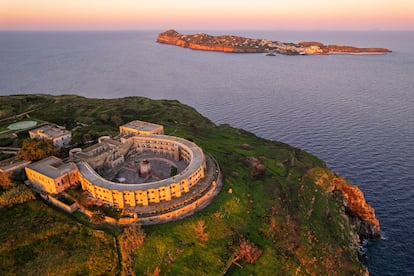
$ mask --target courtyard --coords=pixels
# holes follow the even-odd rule
[[[171,156],[156,154],[149,152],[144,153],[137,153],[127,156],[125,162],[115,170],[109,170],[102,173],[103,177],[111,181],[123,183],[129,183],[138,184],[154,182],[168,178],[180,173],[189,165],[184,160],[178,161],[174,160]],[[150,165],[151,169],[151,174],[146,177],[140,177],[139,172],[140,163],[147,161]]]

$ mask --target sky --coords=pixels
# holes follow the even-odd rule
[[[161,30],[173,28],[179,30],[215,29],[240,30],[260,29],[265,30],[271,29],[284,30],[414,30],[414,0],[248,0],[206,0],[202,1],[178,0],[0,0],[0,29],[5,30],[133,30],[157,29]]]

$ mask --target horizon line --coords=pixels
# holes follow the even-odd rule
[[[197,32],[202,31],[311,31],[325,31],[329,32],[333,31],[344,32],[350,32],[348,31],[357,32],[359,31],[364,32],[410,32],[414,31],[414,29],[384,29],[378,28],[356,29],[304,29],[300,29],[296,28],[292,29],[284,28],[219,28],[221,29],[213,28],[170,28],[166,29],[156,28],[146,28],[148,29],[140,28],[95,28],[97,29],[91,28],[92,29],[84,28],[19,28],[0,28],[0,32],[114,32],[121,31],[119,32],[132,31],[164,31],[174,29],[174,30],[187,31]]]

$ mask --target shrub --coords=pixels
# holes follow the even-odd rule
[[[97,224],[103,223],[105,219],[105,215],[101,210],[97,210],[95,211],[94,211],[92,215],[90,220],[91,220],[92,223]]]
[[[253,243],[246,239],[241,237],[240,239],[239,237],[239,247],[236,251],[236,259],[240,259],[246,263],[254,264],[262,254],[264,252]]]
[[[170,169],[170,177],[177,175],[178,171],[177,167],[173,166],[171,166]]]
[[[0,206],[13,206],[11,205],[22,203],[35,199],[35,197],[34,193],[25,186],[23,185],[19,185],[17,186],[12,188],[6,191],[2,194],[0,196]]]
[[[4,172],[0,172],[0,187],[5,188],[10,188],[15,186],[15,184],[12,180],[12,175],[9,173]]]
[[[197,223],[192,225],[193,230],[194,229],[196,237],[202,242],[207,242],[209,238],[209,233],[206,233],[205,230],[205,222],[202,220],[198,220]]]
[[[63,157],[64,153],[59,147],[54,146],[52,141],[48,140],[37,140],[27,139],[23,141],[22,147],[18,155],[19,158],[30,161],[35,161],[40,160],[53,155],[59,157]]]
[[[122,258],[122,275],[136,275],[133,269],[133,265],[134,261],[132,256],[135,250],[142,246],[146,238],[146,234],[139,225],[134,225],[136,226],[131,226],[124,229],[123,233],[119,237],[119,241],[120,251]]]

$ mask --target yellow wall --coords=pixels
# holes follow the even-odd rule
[[[164,132],[163,126],[160,126],[150,131],[148,131],[140,130],[124,126],[120,126],[120,133],[124,135],[130,134],[137,135],[147,135],[158,134],[162,135]]]
[[[56,194],[62,192],[78,181],[79,179],[77,170],[73,170],[59,177],[54,179],[40,173],[28,167],[25,168],[28,179],[33,185],[39,189],[52,194]]]
[[[82,189],[89,191],[93,197],[100,199],[120,208],[124,208],[127,206],[148,206],[149,203],[157,203],[161,201],[169,201],[174,198],[180,197],[190,190],[190,179],[181,179],[180,182],[174,183],[167,186],[162,186],[157,188],[145,190],[125,191],[111,190],[94,185],[80,175],[80,181],[82,185]],[[199,179],[203,171],[202,167],[192,174],[193,179]]]

